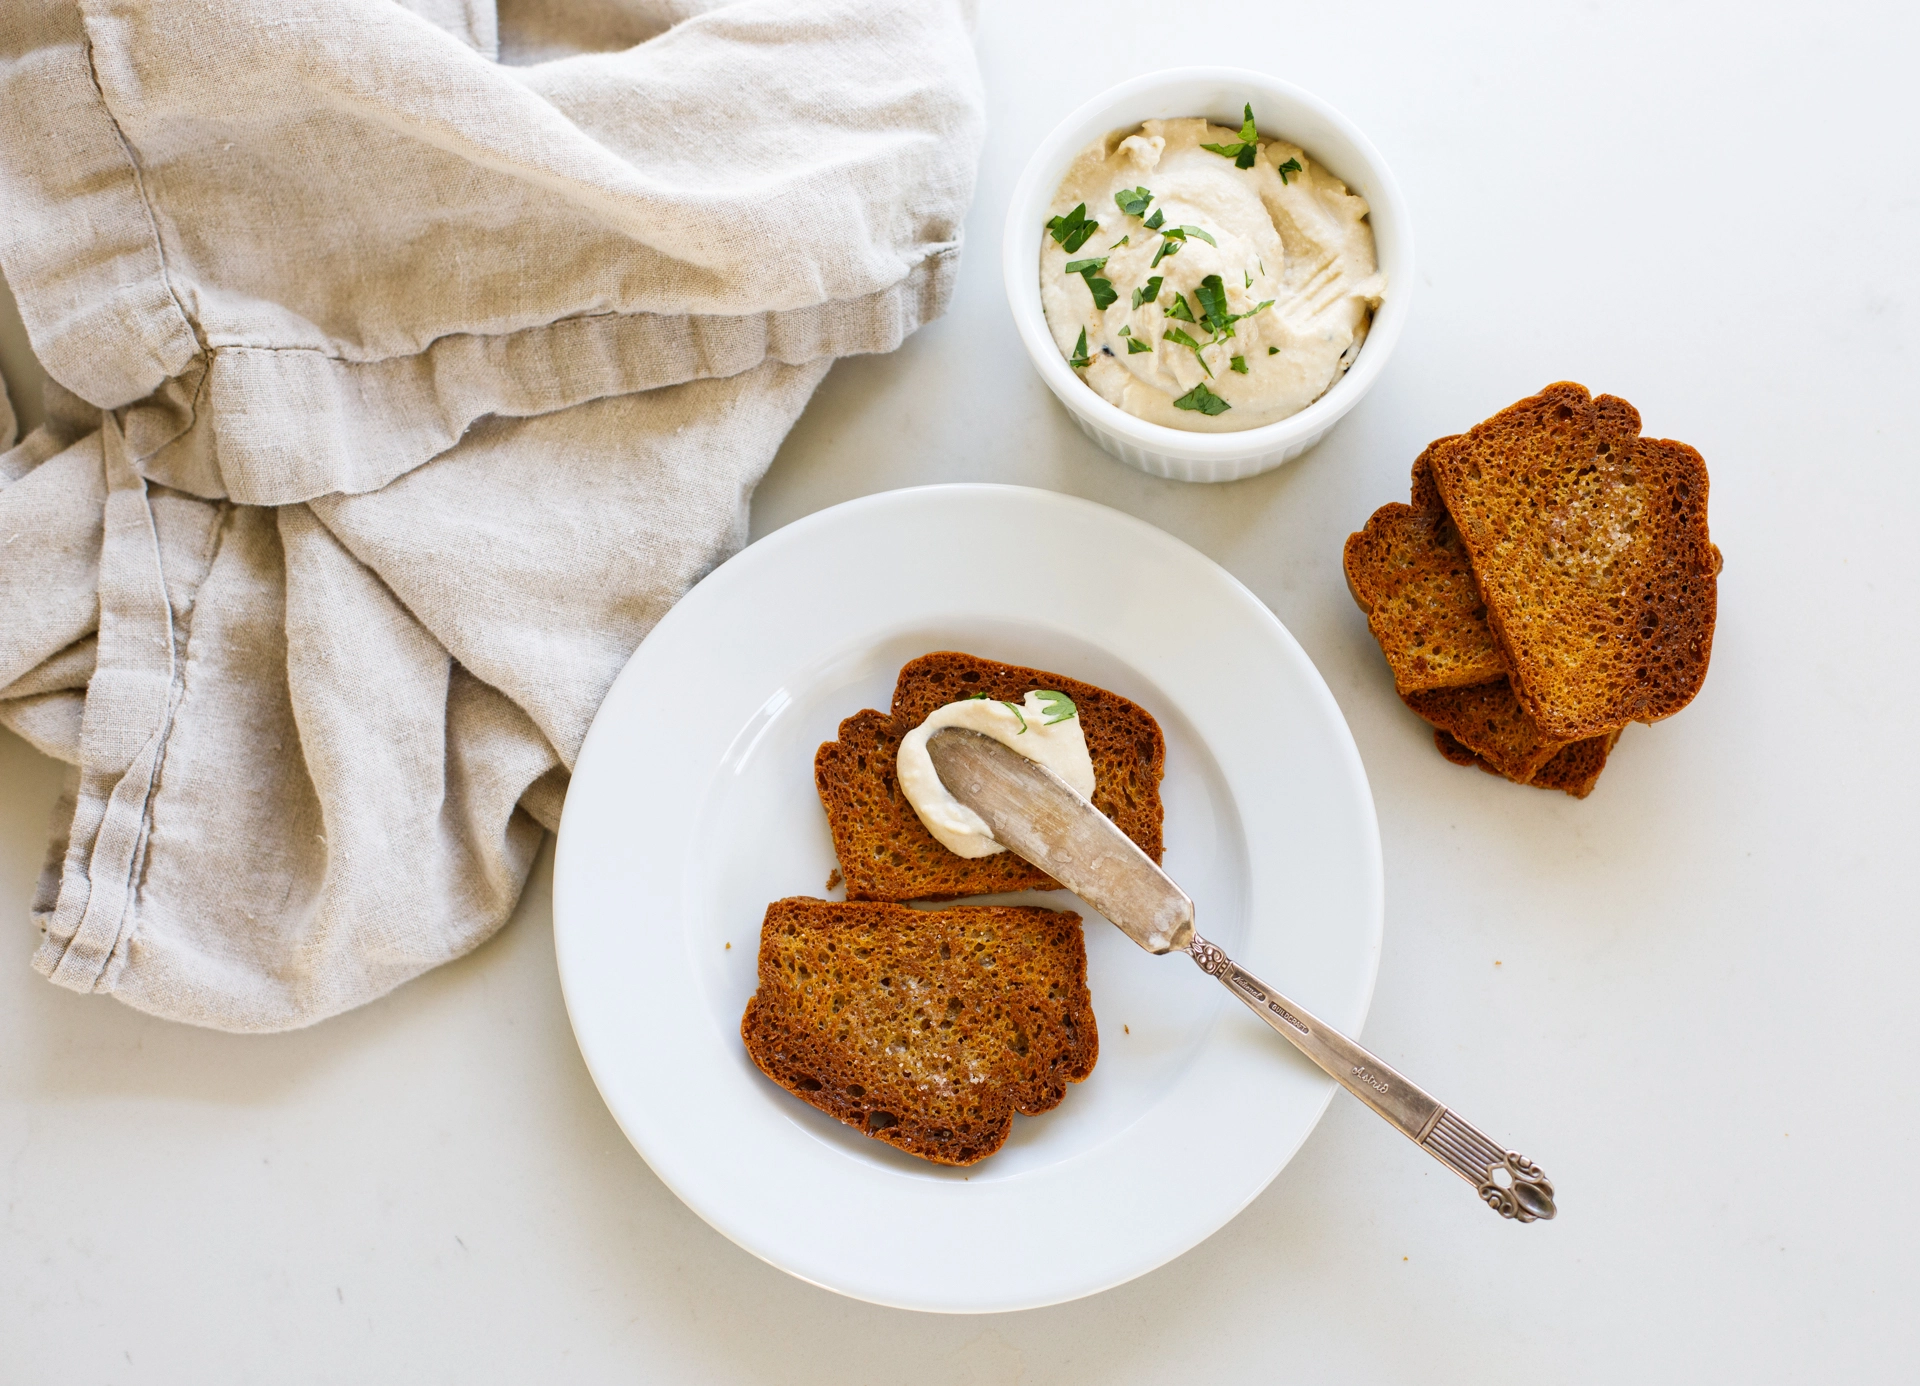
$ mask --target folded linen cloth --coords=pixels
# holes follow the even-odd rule
[[[600,698],[631,650],[680,594],[743,542],[750,492],[834,357],[892,349],[948,301],[984,124],[965,0],[271,0],[12,0],[0,10],[0,262],[49,376],[47,422],[0,457],[0,721],[72,767],[34,911],[43,936],[33,962],[51,980],[174,1019],[239,1031],[294,1028],[359,1004],[483,942],[511,912]]]

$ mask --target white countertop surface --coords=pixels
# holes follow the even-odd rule
[[[754,501],[755,535],[847,497],[929,481],[1000,480],[1076,493],[1151,520],[1217,559],[1271,605],[1319,665],[1354,730],[1378,804],[1387,873],[1387,944],[1365,1042],[1550,1168],[1564,1212],[1553,1224],[1509,1225],[1357,1104],[1341,1096],[1294,1163],[1237,1221],[1183,1258],[1117,1291],[1054,1309],[980,1319],[919,1316],[837,1298],[753,1260],[680,1206],[621,1137],[578,1059],[554,974],[547,856],[508,928],[472,956],[313,1031],[249,1039],[176,1027],[39,980],[27,912],[58,769],[0,731],[0,1122],[0,1382],[576,1381],[1095,1385],[1244,1379],[1366,1382],[1895,1381],[1917,1376],[1915,1090],[1920,959],[1920,746],[1912,575],[1920,486],[1914,343],[1920,315],[1917,11],[1896,4],[1318,7],[1127,0],[1072,6],[987,0],[978,31],[992,123],[954,308],[895,354],[836,365]],[[999,222],[1028,147],[1075,104],[1126,75],[1190,61],[1266,68],[1331,99],[1379,145],[1410,198],[1422,268],[1411,325],[1380,385],[1319,449],[1275,473],[1218,489],[1151,480],[1098,454],[1033,377],[1006,314],[998,269]],[[1658,728],[1631,727],[1592,798],[1580,803],[1447,765],[1401,704],[1340,575],[1341,540],[1405,485],[1419,447],[1562,377],[1632,399],[1651,432],[1697,445],[1713,471],[1712,533],[1726,555],[1712,673],[1695,704]],[[13,320],[0,329],[0,363],[26,416],[33,369]]]

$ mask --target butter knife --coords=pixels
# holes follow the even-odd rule
[[[996,841],[1073,891],[1151,954],[1183,951],[1252,1011],[1346,1089],[1468,1183],[1501,1216],[1524,1223],[1555,1217],[1554,1189],[1536,1163],[1496,1143],[1382,1061],[1231,960],[1224,951],[1195,932],[1193,902],[1130,838],[1054,773],[980,733],[952,727],[931,736],[927,747],[937,773],[950,794],[985,820]]]

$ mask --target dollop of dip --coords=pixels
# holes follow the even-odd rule
[[[976,698],[943,705],[903,738],[897,757],[897,777],[903,793],[930,834],[950,851],[963,858],[981,858],[1007,850],[994,839],[986,822],[955,798],[940,780],[926,747],[933,733],[952,726],[983,733],[1058,774],[1072,788],[1090,799],[1096,780],[1076,706],[1062,693],[1049,690],[1029,691],[1020,704]]]
[[[1237,431],[1273,423],[1303,409],[1326,392],[1356,358],[1387,284],[1378,269],[1368,205],[1293,144],[1255,136],[1250,112],[1240,133],[1199,119],[1148,120],[1135,133],[1113,133],[1078,155],[1055,195],[1039,263],[1042,304],[1056,345],[1092,388],[1111,403],[1142,420],[1191,431]]]

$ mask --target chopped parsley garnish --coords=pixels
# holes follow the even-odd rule
[[[1251,284],[1251,273],[1242,271],[1244,280],[1243,287],[1250,288]]]
[[[1173,403],[1176,408],[1197,411],[1209,416],[1217,416],[1231,408],[1231,404],[1212,392],[1203,381]]]
[[[1154,196],[1145,186],[1117,192],[1113,199],[1125,215],[1144,218],[1148,207]]]
[[[1069,361],[1070,366],[1077,368],[1084,368],[1090,364],[1090,358],[1088,354],[1088,347],[1086,329],[1082,327],[1073,355]]]
[[[1107,248],[1110,251],[1130,244],[1130,235],[1124,236],[1119,240],[1110,244]]]
[[[1280,349],[1276,346],[1269,346],[1268,351],[1268,355],[1274,355],[1279,354]]]
[[[1119,331],[1117,335],[1123,338],[1128,337],[1132,335],[1130,326],[1123,326]]]
[[[1223,282],[1219,275],[1205,276],[1195,291],[1195,298],[1201,309],[1200,323],[1213,333],[1216,341],[1235,335],[1233,325],[1272,306],[1274,300],[1265,300],[1243,313],[1230,313]]]
[[[1001,700],[1003,705],[1013,712],[1020,725],[1018,734],[1025,734],[1029,729],[1020,707],[1014,703]]]
[[[1204,144],[1199,147],[1234,160],[1236,167],[1243,170],[1252,168],[1255,162],[1257,130],[1249,102],[1244,109],[1244,121],[1239,133],[1239,141],[1234,143],[1216,143]]]
[[[1228,310],[1227,299],[1221,275],[1207,275],[1195,289],[1195,298],[1201,309],[1201,324],[1217,335],[1228,332],[1234,319]]]
[[[1177,225],[1163,229],[1164,218],[1161,210],[1156,209],[1154,215],[1144,223],[1148,229],[1160,231],[1163,239],[1149,268],[1157,267],[1161,260],[1179,253],[1183,243],[1191,236],[1204,240],[1217,248],[1218,243],[1211,234],[1200,227],[1191,225]]]
[[[1298,174],[1304,171],[1301,165],[1296,158],[1290,157],[1287,161],[1277,167],[1276,171],[1282,179],[1284,185],[1290,183],[1290,174]]]
[[[1167,339],[1192,350],[1210,379],[1212,372],[1202,353],[1205,348],[1218,345],[1235,336],[1234,324],[1272,306],[1273,300],[1264,301],[1245,313],[1234,314],[1228,311],[1228,300],[1221,275],[1207,275],[1194,290],[1194,298],[1200,310],[1197,319],[1182,293],[1174,292],[1172,305],[1166,310],[1168,318],[1194,323],[1207,329],[1210,339],[1202,343],[1180,328],[1168,328],[1164,335]],[[1245,375],[1248,370],[1243,356],[1234,356],[1231,368]]]
[[[1157,300],[1164,277],[1155,275],[1149,278],[1144,285],[1133,291],[1132,298],[1132,308],[1137,309],[1144,303]]]
[[[1212,372],[1201,353],[1203,344],[1177,326],[1165,329],[1164,338],[1177,344],[1186,347],[1192,351],[1208,376],[1212,378]]]
[[[1128,337],[1127,342],[1128,354],[1137,354],[1150,353],[1153,348],[1146,342],[1136,337]]]
[[[1190,225],[1180,225],[1168,229],[1162,232],[1163,236],[1172,241],[1185,241],[1190,234],[1206,241],[1217,248],[1217,241],[1202,228]]]
[[[1050,690],[1036,690],[1035,695],[1041,704],[1046,715],[1043,719],[1043,725],[1053,725],[1073,718],[1077,713],[1076,705],[1068,696],[1061,692]]]
[[[1107,263],[1107,256],[1067,262],[1065,269],[1068,274],[1080,274],[1090,290],[1097,310],[1103,310],[1117,300],[1118,295],[1109,280],[1098,276],[1097,272]]]
[[[1047,226],[1054,239],[1069,253],[1077,251],[1098,228],[1099,223],[1086,217],[1086,204],[1083,202],[1067,214],[1049,219]]]

